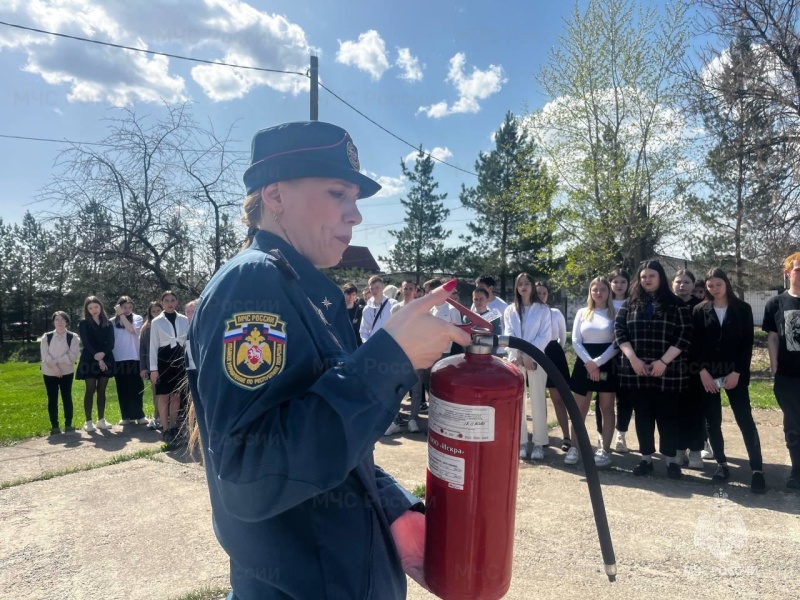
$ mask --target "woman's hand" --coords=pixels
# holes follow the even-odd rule
[[[459,329],[454,325],[430,314],[430,308],[445,302],[457,283],[453,279],[422,298],[416,299],[394,314],[388,319],[383,329],[392,336],[408,357],[415,370],[428,368],[434,364],[448,348],[452,341],[465,347],[470,343],[471,337],[468,333]]]
[[[654,377],[661,377],[665,373],[667,366],[661,359],[659,359],[650,363],[650,375]]]
[[[145,370],[141,370],[140,373],[140,378],[144,380],[147,379],[148,379],[148,372]]]
[[[404,513],[391,524],[391,531],[404,572],[421,586],[428,590],[424,577],[425,531],[425,516],[418,512],[409,510]]]
[[[108,369],[108,368],[105,362],[101,359],[98,361],[101,371],[107,371]]]
[[[532,358],[526,354],[522,354],[522,359],[523,365],[525,369],[531,371],[535,370],[539,367]]]
[[[710,374],[707,369],[702,369],[699,374],[702,385],[706,392],[711,393],[716,393],[719,391],[713,377]]]
[[[738,386],[740,376],[739,372],[732,372],[725,378],[724,385],[724,389],[729,390],[734,388]]]
[[[104,352],[99,352],[94,355],[94,359],[97,361],[101,361],[104,358],[105,354]]]
[[[642,360],[637,357],[632,357],[634,358],[629,359],[632,367],[635,373],[639,376],[649,376],[649,372],[646,364]]]
[[[157,383],[158,377],[158,371],[151,371],[150,374],[150,380],[154,385]]]

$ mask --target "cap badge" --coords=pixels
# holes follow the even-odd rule
[[[360,165],[357,150],[355,146],[352,142],[348,141],[346,146],[346,150],[349,161],[354,170],[360,171]]]

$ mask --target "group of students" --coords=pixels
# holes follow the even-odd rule
[[[98,429],[109,430],[114,426],[105,419],[106,391],[109,379],[114,377],[121,414],[120,426],[135,424],[161,430],[165,441],[172,444],[177,438],[187,395],[184,390],[185,368],[184,352],[190,316],[196,302],[186,304],[186,316],[177,312],[178,298],[173,291],[165,291],[159,301],[150,302],[145,318],[133,312],[134,304],[130,297],[122,295],[114,306],[115,315],[109,319],[101,300],[95,296],[86,297],[83,318],[79,323],[77,334],[68,330],[70,319],[65,311],[56,311],[51,319],[55,329],[43,335],[41,341],[41,367],[48,400],[48,410],[52,435],[60,434],[58,397],[60,392],[63,407],[65,433],[74,432],[72,390],[73,379],[85,381],[83,430],[90,433]],[[144,414],[144,380],[150,380],[153,396],[153,418],[149,419]],[[97,420],[93,421],[95,397],[97,406]]]
[[[584,419],[588,414],[593,396],[596,400],[597,448],[592,458],[600,469],[612,466],[612,452],[629,453],[626,435],[634,413],[641,460],[632,473],[638,477],[652,472],[658,430],[658,450],[666,460],[668,478],[681,478],[682,467],[703,470],[705,458],[717,460],[712,480],[724,483],[730,476],[722,430],[721,390],[725,391],[748,453],[752,492],[762,493],[766,490],[760,441],[750,404],[749,385],[754,336],[752,307],[736,295],[725,271],[712,268],[702,280],[686,269],[679,270],[670,280],[658,260],[642,262],[633,280],[622,268],[590,282],[586,306],[577,312],[572,329],[572,346],[577,357],[571,371],[564,350],[567,340],[565,315],[547,304],[550,292],[547,285],[522,272],[515,279],[513,303],[507,304],[494,294],[495,279],[487,275],[476,279],[471,309],[495,325],[495,333],[519,337],[538,347],[553,361],[570,386]],[[784,413],[784,431],[793,469],[786,487],[800,490],[800,298],[800,253],[787,258],[785,274],[798,280],[788,291],[769,300],[762,325],[769,334],[770,363],[775,379],[775,394]],[[528,355],[510,348],[505,357],[524,371],[532,430],[530,459],[541,460],[549,443],[546,402],[548,392],[561,430],[565,464],[574,465],[581,460],[568,414],[554,383]],[[402,302],[386,296],[383,279],[376,275],[369,280],[370,299],[358,310],[356,285],[348,284],[343,288],[356,337],[365,342],[395,312],[419,295],[413,282],[406,281],[401,285]],[[411,416],[406,424],[399,413],[385,435],[419,431],[417,420],[431,373],[429,369],[417,373],[419,380],[411,392]],[[528,410],[523,397],[520,458],[528,458]],[[454,323],[461,323],[461,315],[444,303],[430,312]],[[423,285],[423,294],[440,284],[437,279]]]

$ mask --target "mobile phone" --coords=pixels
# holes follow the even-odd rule
[[[601,371],[599,375],[599,380],[602,381],[607,381],[608,377],[608,373],[606,372]],[[587,370],[587,378],[591,380],[591,376]]]

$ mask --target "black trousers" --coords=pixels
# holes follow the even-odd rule
[[[681,393],[678,397],[678,430],[677,449],[683,450],[702,451],[706,439],[705,410],[706,404],[705,397],[706,393],[698,377],[691,379],[689,389]]]
[[[59,428],[58,409],[58,396],[60,390],[64,411],[64,415],[65,427],[71,427],[73,418],[73,410],[72,387],[74,372],[60,377],[43,375],[44,382],[48,399],[48,410],[51,428]]]
[[[773,388],[776,399],[783,412],[784,418],[784,435],[792,466],[791,477],[795,478],[800,477],[800,377],[791,377],[783,375],[775,375]]]
[[[130,361],[120,361],[116,363],[115,381],[120,409],[122,419],[132,420],[144,418],[143,401],[144,384],[139,371],[139,360],[132,360]]]
[[[616,393],[616,430],[620,432],[627,432],[632,418],[634,408],[633,403],[628,394],[628,390],[619,389]],[[596,401],[595,411],[597,430],[598,434],[602,434],[602,414]]]
[[[742,434],[749,460],[750,470],[763,470],[763,462],[759,435],[753,418],[748,386],[740,386],[729,390],[725,390],[737,424]],[[716,461],[721,464],[727,462],[721,426],[722,419],[721,400],[721,392],[711,393],[704,392],[705,414],[708,436]]]
[[[657,427],[659,434],[659,451],[666,457],[676,457],[678,433],[678,410],[679,394],[674,392],[666,392],[644,389],[627,389],[626,392],[632,400],[636,416],[635,424],[641,455],[649,455],[655,453],[655,431]]]

